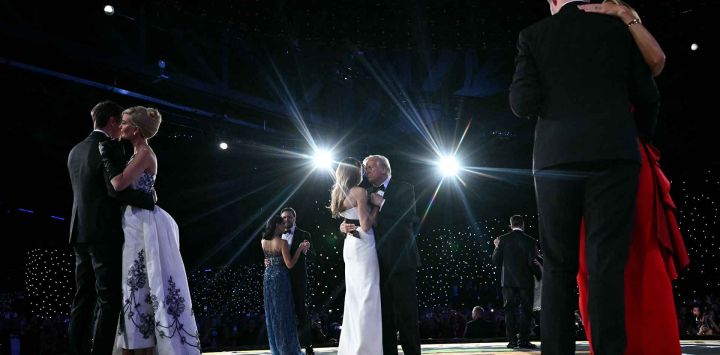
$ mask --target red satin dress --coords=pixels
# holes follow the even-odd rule
[[[625,317],[627,340],[626,355],[681,355],[679,334],[671,281],[677,278],[679,271],[688,265],[689,259],[676,218],[676,207],[670,196],[670,183],[659,167],[659,151],[651,145],[640,143],[640,150],[642,159],[636,204],[636,214],[629,254],[624,276]],[[579,307],[588,341],[592,342],[588,309],[587,270],[585,256],[585,232],[583,223],[580,242],[579,271],[577,277],[579,289]]]

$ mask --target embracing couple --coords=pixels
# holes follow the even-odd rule
[[[392,178],[390,163],[386,157],[379,155],[370,155],[361,163],[352,157],[342,160],[335,173],[336,181],[332,189],[330,208],[334,218],[344,218],[339,230],[346,234],[343,252],[346,288],[342,329],[339,344],[338,354],[397,355],[398,332],[403,352],[408,355],[420,354],[420,338],[418,322],[418,306],[416,288],[417,270],[420,265],[420,258],[416,243],[413,225],[416,221],[414,186]],[[382,336],[382,345],[376,340]],[[363,181],[363,169],[366,177]]]
[[[187,278],[179,248],[179,231],[176,221],[165,211],[156,204],[154,185],[158,169],[157,158],[148,141],[158,133],[162,119],[160,112],[153,108],[138,106],[126,109],[109,100],[96,104],[91,113],[95,130],[69,152],[67,165],[73,191],[73,205],[70,229],[70,242],[76,257],[75,272],[76,288],[68,327],[70,354],[171,354],[197,354],[201,352],[198,331],[193,312]],[[130,142],[133,154],[123,146],[119,139]]]

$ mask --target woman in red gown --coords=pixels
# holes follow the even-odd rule
[[[627,342],[626,355],[681,355],[679,334],[671,281],[677,278],[677,273],[690,262],[675,217],[676,208],[669,194],[670,184],[659,167],[659,151],[650,144],[638,138],[638,144],[642,159],[636,203],[635,221],[625,273],[624,291],[625,297],[625,319]],[[586,11],[616,16],[626,23],[643,56],[655,76],[663,70],[665,55],[653,37],[641,24],[636,13],[626,5],[615,1],[607,1],[602,4],[581,5],[580,8]],[[588,340],[591,344],[590,331],[592,320],[588,319],[588,306],[587,271],[585,255],[585,234],[583,226],[581,233],[579,267],[577,278],[580,293],[579,306]]]

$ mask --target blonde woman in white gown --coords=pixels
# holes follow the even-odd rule
[[[355,234],[349,232],[345,238],[343,257],[345,264],[345,277],[346,289],[342,328],[339,343],[338,355],[379,355],[383,354],[382,343],[382,325],[379,280],[379,267],[375,244],[373,226],[379,207],[370,205],[367,191],[359,186],[362,177],[361,164],[357,159],[347,158],[340,163],[335,173],[336,181],[332,189],[330,209],[334,218],[345,218],[346,222],[360,225]]]
[[[179,248],[179,229],[173,218],[157,205],[153,211],[127,206],[124,210],[122,222],[124,237],[122,269],[123,275],[123,305],[116,338],[115,354],[131,354],[192,355],[201,353],[199,335],[193,312],[186,272]],[[157,157],[147,142],[158,132],[162,116],[156,109],[138,106],[123,111],[120,126],[121,138],[132,142],[134,154],[125,168],[112,177],[111,184],[118,191],[130,188],[148,193],[152,192],[157,172]],[[117,143],[101,142],[100,151],[104,165],[115,165],[124,159],[116,147]]]

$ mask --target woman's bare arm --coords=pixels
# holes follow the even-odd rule
[[[607,1],[601,4],[591,4],[579,5],[580,9],[587,12],[598,13],[617,17],[627,25],[642,55],[651,70],[653,76],[659,75],[664,68],[666,59],[665,54],[661,47],[654,37],[640,21],[640,18],[634,10],[628,6],[617,4],[611,1]]]
[[[363,231],[368,231],[373,228],[375,221],[379,208],[376,206],[370,206],[368,198],[368,194],[366,190],[362,188],[358,187],[354,187],[350,191],[354,198],[357,202],[358,212],[360,222],[360,226]]]
[[[294,254],[291,259],[288,242],[284,240],[281,240],[281,250],[284,262],[288,269],[292,269],[297,262],[304,248],[301,247],[297,249],[295,254]]]

